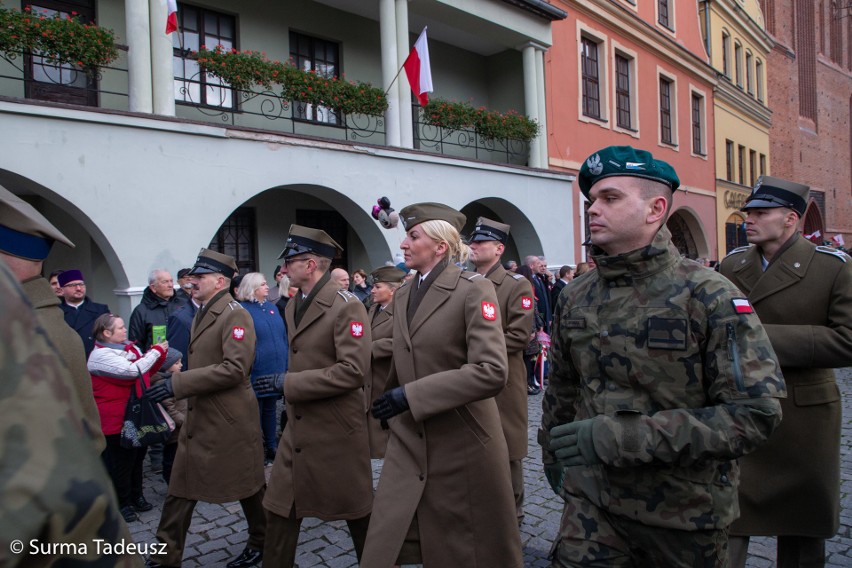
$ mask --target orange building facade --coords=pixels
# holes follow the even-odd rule
[[[569,17],[553,24],[553,44],[545,59],[548,118],[548,150],[550,167],[576,174],[586,158],[597,150],[610,145],[629,145],[649,151],[675,168],[682,184],[674,197],[674,209],[668,222],[676,245],[689,258],[719,258],[717,239],[713,97],[716,80],[701,38],[697,3],[668,1],[640,2],[625,0],[554,0],[553,5],[565,10]],[[587,240],[585,200],[574,183],[575,212],[574,233],[575,258],[585,258],[583,243]]]

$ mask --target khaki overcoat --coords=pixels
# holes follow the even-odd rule
[[[21,283],[23,290],[35,310],[36,317],[57,352],[69,370],[73,388],[79,399],[84,413],[83,420],[99,455],[105,449],[106,443],[101,427],[100,416],[94,399],[91,376],[87,368],[85,349],[82,340],[78,334],[65,323],[63,310],[60,308],[61,302],[45,278],[40,277]]]
[[[521,567],[523,563],[506,443],[494,397],[505,387],[507,376],[506,349],[494,285],[482,276],[449,265],[438,275],[422,299],[409,328],[407,314],[411,285],[403,284],[394,295],[393,363],[387,389],[403,384],[411,410],[389,419],[391,432],[361,565],[368,568],[388,568],[395,564],[415,513],[417,517],[423,565],[427,568],[458,566]]]
[[[783,420],[768,441],[740,460],[741,474],[739,497],[741,516],[731,527],[732,535],[794,535],[827,538],[834,536],[838,528],[840,503],[839,490],[839,450],[841,426],[841,400],[832,368],[852,365],[852,260],[841,253],[815,245],[796,234],[778,253],[764,273],[761,268],[761,253],[757,247],[744,247],[733,252],[722,261],[721,272],[746,294],[764,325],[777,356],[787,385],[788,397],[782,400]]]
[[[529,344],[533,321],[534,306],[532,284],[520,274],[510,274],[499,263],[486,276],[495,286],[500,309],[502,325],[507,349],[508,369],[508,379],[506,387],[497,395],[496,400],[500,413],[503,431],[506,438],[510,460],[520,460],[526,457],[528,452],[528,411],[527,372],[524,360],[524,348]]]
[[[384,458],[389,434],[389,430],[382,429],[379,421],[375,419],[369,414],[373,401],[384,393],[388,375],[392,360],[393,305],[391,302],[383,311],[377,303],[369,308],[368,316],[371,323],[372,345],[370,374],[369,378],[365,383],[366,403],[366,410],[370,447],[371,458],[376,459]]]
[[[193,322],[187,356],[189,370],[172,374],[172,385],[176,400],[187,399],[187,408],[184,422],[179,435],[177,452],[169,486],[169,495],[189,499],[217,503],[236,501],[254,495],[265,483],[259,413],[257,401],[249,380],[251,366],[254,360],[256,338],[252,317],[226,290],[212,298]]]
[[[264,500],[264,507],[280,516],[289,517],[295,502],[296,518],[313,517],[328,520],[362,518],[370,512],[372,501],[372,478],[363,386],[370,362],[371,334],[365,306],[352,294],[339,288],[333,280],[328,280],[317,293],[297,326],[294,319],[296,300],[288,302],[285,313],[289,337],[289,369],[285,376],[284,387],[288,421],[281,438]]]

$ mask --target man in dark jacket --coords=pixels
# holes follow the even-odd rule
[[[102,314],[111,312],[107,305],[92,302],[86,294],[86,286],[82,272],[76,269],[65,270],[58,278],[58,282],[62,289],[63,299],[61,306],[64,313],[64,319],[81,337],[85,350],[86,360],[94,347],[94,340],[92,332],[94,321]]]
[[[170,273],[164,269],[154,269],[149,274],[148,279],[149,285],[144,291],[142,301],[133,311],[130,318],[128,329],[128,338],[136,343],[138,348],[144,353],[153,345],[163,340],[167,335],[167,323],[170,315],[183,305],[179,298],[175,293],[174,282]]]
[[[559,295],[562,290],[574,277],[574,271],[570,265],[563,265],[560,269],[558,278],[555,282],[551,290],[550,297],[552,307],[555,308]]]

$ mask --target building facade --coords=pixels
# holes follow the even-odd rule
[[[763,15],[757,0],[700,0],[699,14],[705,45],[718,78],[714,99],[715,109],[715,135],[718,251],[721,258],[735,248],[747,244],[743,225],[744,215],[740,209],[759,176],[771,173],[770,132],[772,114],[768,106],[767,81],[767,63],[773,43],[764,28]]]
[[[179,32],[165,35],[166,3],[159,0],[44,0],[30,4],[2,0],[0,7],[19,9],[30,6],[35,17],[73,14],[113,30],[122,49],[118,60],[96,74],[86,74],[73,65],[54,65],[35,54],[0,54],[0,162],[0,184],[30,201],[77,245],[73,250],[55,246],[45,270],[76,267],[84,271],[92,298],[127,316],[139,299],[150,269],[161,266],[173,271],[192,264],[200,248],[209,246],[235,256],[242,272],[259,270],[270,278],[291,222],[326,229],[346,250],[334,264],[353,270],[395,262],[403,229],[383,230],[369,213],[379,197],[387,196],[395,209],[417,201],[440,201],[466,212],[471,227],[479,214],[512,224],[509,258],[538,253],[560,263],[574,263],[572,176],[540,168],[546,163],[546,127],[530,144],[484,139],[473,132],[430,127],[413,101],[404,73],[395,76],[420,31],[427,25],[435,96],[502,111],[516,109],[546,124],[544,108],[544,54],[551,44],[551,24],[565,13],[536,1],[476,0],[471,2],[384,0],[369,2],[295,0],[286,4],[249,0],[238,3],[214,0],[178,4]],[[386,90],[389,106],[384,116],[346,115],[318,106],[283,99],[274,88],[239,91],[200,70],[193,51],[218,45],[239,51],[254,50],[319,74],[372,83]]]
[[[830,240],[840,234],[847,245],[852,237],[852,77],[852,4],[844,0],[761,0],[767,28],[775,43],[769,57],[768,82],[769,105],[773,113],[770,141],[773,175],[811,185],[811,201],[805,215],[803,230],[808,235],[821,234],[813,240]]]
[[[553,46],[547,56],[548,146],[551,167],[576,175],[584,159],[597,149],[610,145],[629,145],[651,151],[655,157],[669,162],[678,172],[682,185],[674,197],[674,207],[668,223],[678,247],[688,257],[717,257],[714,107],[713,99],[716,79],[701,39],[697,5],[691,2],[618,0],[562,0],[553,4],[566,10],[569,17],[553,24]],[[586,236],[585,200],[575,187],[574,254],[580,257]]]

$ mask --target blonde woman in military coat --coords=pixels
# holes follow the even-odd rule
[[[466,260],[467,250],[458,237],[466,217],[445,205],[426,203],[404,208],[399,215],[408,232],[402,244],[406,265],[419,273],[396,291],[394,301],[393,362],[385,394],[373,403],[372,416],[389,422],[391,432],[361,566],[369,568],[388,568],[397,563],[422,563],[425,568],[456,566],[480,566],[521,567],[523,562],[510,476],[508,452],[494,396],[504,388],[507,378],[507,360],[499,309],[493,284],[478,274],[463,271],[452,263]]]

